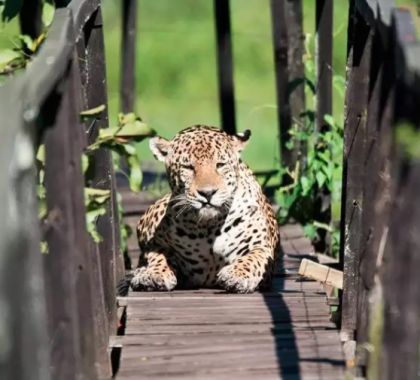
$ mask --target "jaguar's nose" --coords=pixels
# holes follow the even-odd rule
[[[206,202],[210,202],[210,201],[212,197],[217,191],[217,189],[215,188],[203,188],[199,190],[197,190],[197,192],[198,194],[203,197],[208,201]]]

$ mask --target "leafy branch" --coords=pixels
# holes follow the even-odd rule
[[[112,150],[119,160],[122,158],[126,159],[130,170],[129,179],[130,187],[132,191],[140,191],[142,177],[139,160],[135,144],[153,135],[154,131],[145,124],[133,113],[119,115],[117,126],[104,129],[100,129],[96,141],[87,147],[81,158],[82,164],[82,169],[85,176],[85,183],[87,173],[92,162],[94,152],[102,148],[108,149]],[[106,214],[108,203],[111,199],[111,191],[106,189],[100,189],[86,186],[84,190],[84,199],[86,211],[86,217],[87,231],[96,243],[102,242],[102,238],[98,232],[96,226],[98,218]],[[39,207],[39,218],[43,224],[48,218],[48,212],[46,204],[46,191],[44,185],[45,161],[45,149],[44,145],[40,145],[37,155],[38,173],[38,182],[37,191]],[[80,115],[82,119],[96,118],[96,116],[104,110],[105,106],[102,105],[93,109],[82,112]],[[120,233],[123,245],[131,232],[126,225],[121,224],[120,229]],[[46,242],[41,242],[41,251],[46,254],[48,250]],[[117,198],[121,213],[121,198],[118,194]]]

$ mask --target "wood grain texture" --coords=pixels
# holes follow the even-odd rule
[[[118,304],[126,307],[127,317],[125,335],[112,337],[109,346],[121,348],[121,360],[116,379],[238,379],[339,379],[343,377],[344,360],[336,326],[329,320],[329,308],[321,285],[314,281],[303,280],[297,273],[301,259],[307,257],[317,260],[312,247],[303,234],[301,226],[289,225],[281,229],[283,256],[274,279],[273,287],[269,292],[238,295],[227,293],[220,289],[176,290],[172,292],[130,292],[127,297],[118,297]],[[134,228],[144,207],[135,206],[133,197],[126,192],[122,202],[128,205],[125,221]],[[133,264],[137,264],[138,250],[134,239],[130,248]]]

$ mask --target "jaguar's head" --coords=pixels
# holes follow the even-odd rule
[[[171,141],[158,137],[150,139],[150,147],[157,160],[164,161],[172,193],[173,207],[185,208],[185,210],[195,209],[200,220],[213,218],[229,208],[238,185],[238,174],[240,162],[240,155],[250,136],[249,129],[242,134],[230,135],[214,127],[200,126],[195,126],[184,130],[177,134]]]

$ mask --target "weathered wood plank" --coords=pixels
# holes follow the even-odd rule
[[[300,275],[314,279],[326,285],[330,285],[335,287],[342,290],[343,284],[343,274],[341,271],[333,269],[325,265],[319,264],[307,259],[303,259],[300,266],[299,271]]]
[[[53,378],[71,378],[79,376],[86,376],[94,378],[92,350],[87,350],[82,358],[81,352],[85,347],[79,315],[84,315],[80,307],[76,285],[79,281],[78,270],[78,255],[85,253],[78,250],[83,247],[75,244],[76,237],[81,238],[76,232],[75,214],[73,208],[74,204],[78,201],[83,205],[83,196],[81,192],[84,185],[82,176],[75,178],[73,169],[76,165],[80,165],[80,155],[73,157],[69,143],[70,137],[70,131],[73,126],[72,114],[76,111],[74,105],[74,94],[71,90],[72,84],[72,78],[67,76],[68,80],[64,81],[64,89],[63,93],[54,92],[47,101],[49,108],[57,110],[54,128],[47,130],[45,134],[45,150],[46,154],[45,169],[45,180],[46,196],[48,212],[46,220],[47,226],[46,239],[50,253],[44,256],[47,300],[50,336],[51,373]],[[80,186],[79,194],[71,190],[73,186]],[[80,195],[80,199],[74,199],[75,195]],[[89,317],[85,322],[89,325]]]
[[[177,334],[169,335],[156,333],[147,335],[143,334],[135,335],[111,336],[110,343],[110,347],[118,347],[135,345],[154,346],[164,346],[203,345],[203,338],[208,345],[222,343],[228,341],[233,343],[269,342],[280,340],[285,342],[296,339],[297,341],[308,342],[308,344],[315,344],[324,342],[335,343],[338,338],[338,334],[336,330],[327,330],[307,329],[305,330],[297,330],[293,332],[287,331],[278,331],[273,334],[269,331],[265,334],[256,333],[245,331],[241,334],[230,334],[228,337],[226,333],[204,333],[198,334],[193,332],[182,334]]]
[[[332,67],[333,45],[333,0],[317,0],[316,3],[316,105],[316,130],[320,132],[327,132],[330,128],[324,119],[325,114],[332,115]],[[329,226],[331,220],[331,195],[329,189],[325,185],[318,190],[314,206],[314,219]],[[316,252],[329,252],[331,243],[331,237],[327,230],[323,229],[318,231],[319,238],[315,245]],[[321,150],[326,148],[317,148]]]
[[[136,87],[135,65],[136,51],[136,40],[137,18],[137,0],[124,0],[122,3],[122,24],[121,73],[120,94],[121,98],[120,103],[120,108],[123,113],[134,112]]]
[[[342,330],[352,339],[356,328],[357,314],[357,294],[359,283],[360,239],[363,233],[362,228],[362,217],[364,206],[363,199],[364,177],[365,173],[363,169],[366,155],[366,130],[370,64],[373,36],[373,28],[365,22],[361,15],[351,6],[349,20],[353,20],[349,24],[349,51],[347,67],[347,86],[345,106],[344,149],[343,192],[342,200],[343,214],[341,230],[344,242],[341,255],[344,259],[344,289],[342,299]]]
[[[220,289],[176,290],[172,292],[130,292],[128,297],[118,297],[118,304],[127,306],[127,324],[124,337],[113,337],[111,346],[122,347],[121,367],[117,375],[117,379],[144,378],[156,379],[166,377],[171,379],[208,376],[215,379],[236,376],[249,379],[268,378],[282,379],[287,373],[287,380],[299,373],[299,379],[310,379],[316,367],[318,371],[314,379],[336,379],[342,377],[343,359],[336,327],[329,319],[329,309],[321,285],[314,281],[298,281],[297,270],[302,257],[316,258],[308,240],[303,237],[301,226],[286,226],[281,230],[283,250],[289,252],[283,258],[284,262],[282,266],[293,272],[288,274],[283,271],[275,276],[273,292],[242,295],[229,294]],[[138,216],[136,212],[126,215],[126,219],[132,226],[137,223]],[[135,245],[132,252],[138,254]]]
[[[89,14],[82,27],[83,32],[78,44],[79,63],[81,67],[81,74],[83,93],[83,108],[88,109],[107,103],[103,31],[101,9],[93,4],[85,3],[86,7],[92,5],[94,12]],[[106,312],[109,328],[115,328],[116,322],[115,287],[122,274],[123,264],[121,255],[119,251],[119,240],[118,213],[116,207],[116,192],[112,191],[111,201],[106,205],[107,213],[98,219],[97,225],[99,234],[104,238],[99,245],[103,294],[105,300]],[[105,149],[100,149],[94,153],[92,162],[87,173],[89,186],[97,188],[115,190],[115,179],[110,152]],[[100,128],[108,128],[108,113],[106,109],[87,127],[88,143],[92,143],[96,137]],[[105,335],[109,335],[109,331]]]

